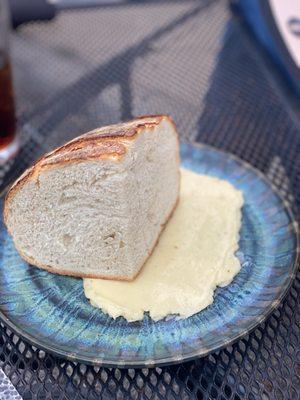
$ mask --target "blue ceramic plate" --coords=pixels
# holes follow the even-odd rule
[[[99,365],[127,367],[147,366],[173,363],[205,355],[227,345],[246,334],[262,321],[279,304],[286,292],[295,274],[298,248],[296,224],[287,206],[261,174],[248,165],[234,157],[205,146],[194,146],[183,144],[181,148],[182,165],[199,173],[212,175],[230,181],[234,186],[243,191],[245,200],[239,250],[238,255],[242,263],[242,269],[229,286],[216,290],[214,303],[203,311],[189,318],[181,320],[170,319],[154,322],[146,315],[142,322],[129,323],[122,318],[114,320],[97,309],[93,308],[83,294],[82,280],[55,275],[30,266],[20,258],[2,222],[0,228],[1,240],[0,273],[0,310],[2,319],[16,333],[38,347],[70,359]]]

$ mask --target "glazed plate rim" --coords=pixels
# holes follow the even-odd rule
[[[295,241],[294,255],[293,260],[290,265],[290,272],[276,299],[266,306],[259,318],[254,318],[248,325],[248,327],[243,329],[227,341],[212,348],[206,348],[193,351],[189,354],[185,355],[171,356],[164,358],[152,360],[153,359],[146,359],[142,362],[138,362],[133,360],[123,360],[111,361],[98,357],[93,357],[85,356],[80,353],[75,351],[71,353],[57,346],[49,344],[39,340],[39,338],[28,333],[9,319],[0,308],[0,320],[14,333],[18,335],[21,339],[25,339],[28,343],[40,349],[56,356],[64,358],[71,361],[97,366],[102,366],[112,368],[138,368],[170,365],[190,361],[207,355],[227,347],[251,332],[260,324],[266,320],[270,315],[281,303],[287,294],[291,286],[296,275],[299,260],[300,250],[299,230],[297,221],[288,202],[284,200],[281,194],[269,179],[259,170],[254,167],[249,163],[230,153],[206,144],[198,143],[192,143],[181,139],[180,144],[220,153],[223,156],[231,159],[236,162],[247,170],[249,170],[261,179],[269,186],[271,190],[279,199],[290,221],[290,225],[293,227],[292,231]]]

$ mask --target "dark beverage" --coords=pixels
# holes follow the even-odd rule
[[[2,57],[0,52],[0,150],[8,146],[14,140],[16,127],[15,120],[15,112],[13,92],[12,79],[10,63]]]
[[[12,79],[9,51],[9,40],[10,20],[9,9],[6,0],[0,0],[0,165],[2,165],[14,155],[15,155],[19,147],[19,142],[17,138],[16,130],[14,99]]]

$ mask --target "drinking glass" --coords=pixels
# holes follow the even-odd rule
[[[16,153],[18,149],[18,141],[16,135],[15,106],[11,67],[10,61],[9,46],[10,18],[8,6],[5,0],[0,0],[0,164],[4,163]]]

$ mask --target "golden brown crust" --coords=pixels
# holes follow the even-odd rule
[[[159,115],[155,116],[142,116],[127,122],[118,124],[101,127],[80,136],[49,153],[43,157],[39,162],[39,166],[54,165],[72,162],[78,160],[86,159],[101,158],[106,156],[119,157],[123,156],[127,150],[126,142],[130,141],[138,134],[141,129],[148,128],[154,128],[164,119],[169,119],[171,122],[171,117],[164,115]]]

